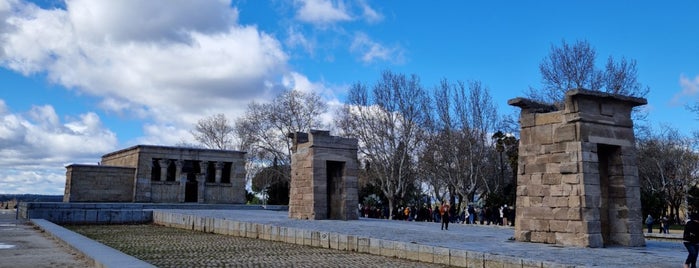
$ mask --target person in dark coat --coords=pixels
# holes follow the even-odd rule
[[[699,252],[699,214],[695,213],[690,215],[690,220],[685,225],[683,235],[684,245],[688,251],[688,255],[685,261],[684,266],[686,268],[696,268],[696,263]]]

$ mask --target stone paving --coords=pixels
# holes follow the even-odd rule
[[[54,240],[31,225],[25,220],[15,220],[16,212],[13,210],[0,210],[0,268],[20,268],[25,267],[30,268],[44,267],[59,268],[63,267],[72,268],[93,267],[80,253]]]
[[[306,230],[337,233],[355,236],[413,244],[475,252],[493,257],[500,256],[544,263],[544,266],[565,267],[680,267],[686,256],[686,251],[680,242],[670,242],[646,240],[646,247],[618,247],[596,248],[564,247],[550,244],[515,242],[511,240],[514,232],[513,228],[475,225],[464,225],[458,224],[450,225],[449,231],[441,231],[438,223],[393,221],[361,218],[357,221],[307,220],[288,219],[288,211],[235,210],[159,210],[165,213],[180,215],[192,215],[199,218],[220,219]]]
[[[208,233],[151,225],[82,225],[80,226],[65,226],[70,229],[109,246],[159,267],[445,267],[435,264],[430,264],[360,253],[294,245],[278,242]]]

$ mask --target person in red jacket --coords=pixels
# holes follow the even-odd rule
[[[443,231],[445,229],[448,230],[448,225],[450,218],[450,207],[448,202],[444,201],[443,201],[441,206],[440,207],[441,225]]]

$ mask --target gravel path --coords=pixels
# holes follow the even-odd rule
[[[118,250],[159,267],[445,267],[437,265],[359,253],[295,245],[278,242],[222,235],[151,225],[93,225],[89,226],[65,226],[65,227]]]

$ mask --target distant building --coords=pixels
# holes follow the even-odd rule
[[[245,152],[236,151],[143,145],[139,145],[103,155],[99,165],[90,165],[74,164],[67,166],[65,191],[63,202],[128,202],[181,203],[185,202],[239,204],[245,203]]]

